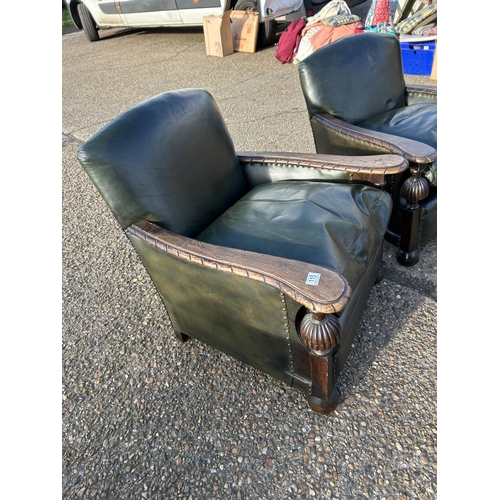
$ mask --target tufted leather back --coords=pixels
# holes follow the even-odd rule
[[[351,124],[357,124],[381,113],[405,106],[405,85],[399,40],[395,35],[368,32],[344,37],[315,51],[300,63],[298,68],[300,81],[310,117],[318,113],[327,113]]]
[[[143,219],[156,223],[175,233],[190,237],[194,237],[237,201],[248,189],[227,128],[215,101],[209,93],[200,89],[186,89],[164,93],[140,103],[121,114],[79,148],[78,159],[123,228]]]

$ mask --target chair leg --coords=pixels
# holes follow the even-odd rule
[[[419,242],[419,231],[421,212],[420,205],[417,208],[408,206],[403,213],[403,224],[400,242],[396,257],[399,264],[408,267],[415,265],[419,260],[419,254],[418,250]]]
[[[419,252],[416,250],[412,252],[408,253],[402,250],[403,249],[398,249],[396,256],[396,259],[398,263],[404,266],[409,267],[413,266],[418,263],[419,259]]]
[[[333,389],[328,399],[321,399],[317,397],[311,395],[307,396],[307,400],[310,407],[315,413],[324,414],[328,414],[334,411],[338,405],[339,401],[339,394],[336,388]]]
[[[339,401],[338,390],[334,387],[335,371],[335,363],[336,355],[340,347],[340,324],[338,318],[332,314],[312,313],[306,314],[302,320],[300,328],[300,338],[309,351],[310,373],[312,385],[311,392],[306,398],[310,407],[315,413],[326,414],[333,412],[337,406]]]
[[[190,337],[187,335],[175,329],[173,329],[176,339],[181,343],[183,343],[187,341]]]
[[[311,353],[310,362],[312,386],[312,393],[307,396],[307,400],[310,407],[315,413],[322,414],[328,414],[334,411],[338,405],[339,401],[339,394],[337,389],[334,385],[335,379],[335,358],[338,351],[339,344],[335,350],[329,350],[325,356],[318,353]]]
[[[374,283],[375,285],[378,284],[383,281],[383,280],[385,276],[385,267],[384,269],[385,262],[382,262],[376,275]]]
[[[418,164],[410,163],[410,168],[411,176],[403,184],[401,191],[401,196],[406,200],[407,204],[403,214],[403,225],[399,247],[396,258],[401,265],[408,266],[414,266],[419,260],[419,255],[418,251],[421,213],[422,210],[419,202],[424,199],[429,195],[430,189],[429,184],[426,178],[422,177],[423,170],[426,168],[426,164]]]

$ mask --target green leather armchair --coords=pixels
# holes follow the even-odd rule
[[[387,240],[398,248],[397,259],[403,265],[410,266],[419,262],[418,248],[437,235],[437,88],[432,86],[406,85],[404,78],[399,40],[395,35],[368,32],[342,38],[316,51],[301,62],[298,68],[301,87],[305,98],[317,152],[342,155],[378,155],[384,153],[401,154],[409,163],[409,169],[402,173],[383,176],[350,176],[350,181],[367,182],[384,189],[392,195],[394,205],[386,236]]]
[[[79,148],[78,158],[142,260],[164,302],[177,338],[182,342],[191,337],[235,357],[305,393],[312,410],[322,413],[333,411],[339,401],[335,383],[346,358],[371,289],[380,274],[383,240],[393,203],[387,193],[374,187],[337,182],[347,172],[397,173],[407,168],[407,162],[397,154],[355,158],[325,155],[236,152],[218,107],[209,93],[195,88],[164,93],[145,101],[121,114]]]

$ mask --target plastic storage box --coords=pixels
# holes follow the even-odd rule
[[[431,74],[436,45],[436,41],[431,41],[427,42],[400,42],[401,47],[403,68],[404,74],[424,75],[428,76]]]

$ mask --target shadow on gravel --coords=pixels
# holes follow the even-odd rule
[[[373,287],[355,338],[345,365],[339,377],[338,386],[340,394],[340,404],[339,411],[343,412],[342,405],[360,393],[370,400],[376,399],[379,392],[381,406],[392,400],[393,386],[402,387],[400,397],[395,396],[398,400],[406,397],[405,390],[410,381],[406,372],[414,371],[427,374],[435,371],[437,333],[435,324],[436,304],[431,295],[416,289],[420,287],[429,291],[429,284],[416,281],[406,284],[407,276],[403,274],[404,281],[393,281],[386,279]],[[433,378],[426,375],[425,379],[420,380],[415,384],[429,387],[421,392],[422,397],[433,392]]]

